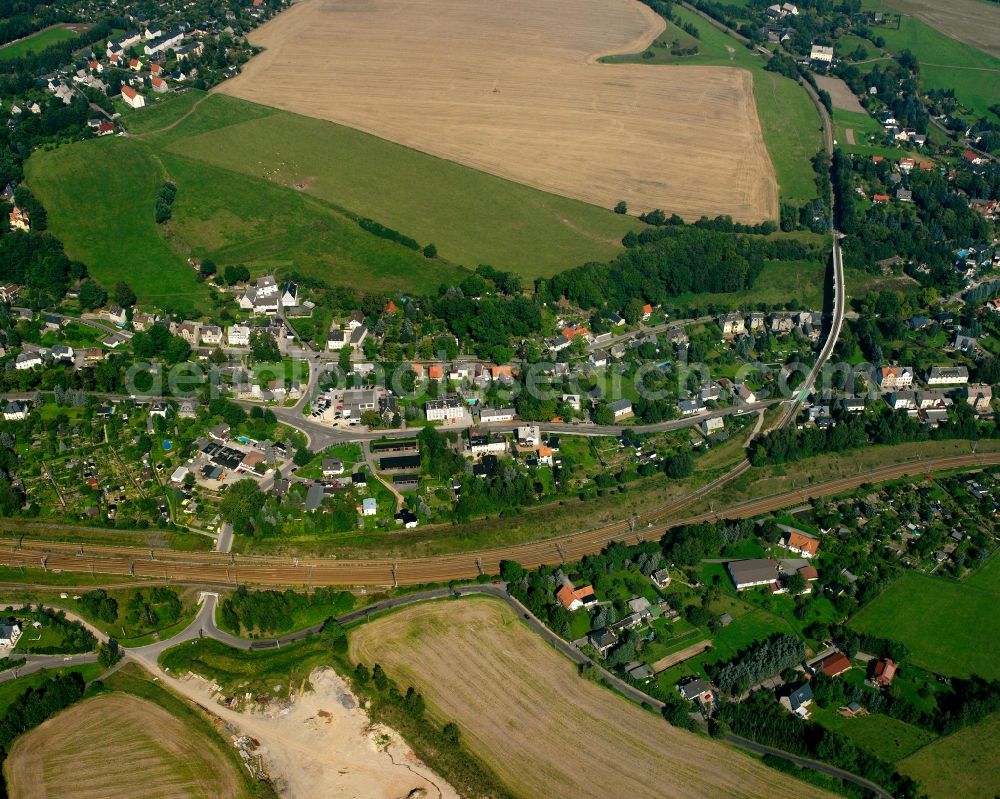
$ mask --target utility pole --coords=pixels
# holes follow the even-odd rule
[[[562,564],[566,562],[566,557],[565,552],[561,544],[556,543],[556,547],[560,555],[561,560]]]
[[[484,574],[483,568],[481,562],[481,558],[477,557],[476,559],[476,563],[479,574],[482,575]]]
[[[394,562],[392,565],[391,570],[393,582],[393,588],[398,588],[397,575],[397,566],[398,564]]]

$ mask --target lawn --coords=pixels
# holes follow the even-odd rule
[[[645,59],[640,54],[609,57],[607,61],[621,63],[707,65],[742,67],[753,72],[755,99],[765,141],[779,182],[781,199],[793,203],[803,203],[817,196],[810,159],[822,148],[821,123],[815,107],[803,88],[793,81],[777,73],[764,71],[764,57],[754,55],[740,43],[696,14],[678,5],[673,5],[674,14],[681,20],[695,25],[700,34],[698,55],[679,58],[670,54],[671,37],[665,32],[658,41],[666,41],[667,47],[651,46],[655,58]]]
[[[22,57],[32,53],[37,53],[51,46],[76,37],[77,33],[65,27],[55,26],[39,32],[21,40],[0,47],[0,61],[9,60]]]
[[[619,250],[621,237],[640,223],[601,208],[520,185],[329,122],[277,110],[222,95],[211,95],[176,126],[160,133],[136,114],[140,134],[158,148],[254,178],[252,185],[259,186],[261,180],[291,189],[353,214],[369,217],[418,240],[422,244],[433,242],[443,257],[472,268],[483,262],[518,272],[530,280],[591,260],[609,258]],[[197,101],[184,99],[182,106],[163,108],[159,118],[165,126],[176,122]]]
[[[814,704],[810,709],[813,720],[827,728],[845,735],[861,748],[889,762],[896,762],[910,755],[935,740],[936,736],[931,732],[878,713],[854,718],[846,718],[839,715],[834,708],[820,708]]]
[[[849,623],[856,629],[900,641],[910,648],[912,662],[934,672],[951,676],[966,677],[973,673],[992,679],[1000,677],[1000,662],[997,658],[995,647],[983,646],[984,642],[995,642],[1000,636],[1000,620],[995,611],[1000,595],[996,583],[997,568],[992,562],[979,584],[959,583],[937,577],[908,573],[893,583],[875,600],[859,612]]]
[[[993,713],[980,723],[929,744],[898,764],[900,771],[919,780],[922,787],[932,799],[945,799],[951,797],[994,797],[1000,794],[1000,771],[996,768],[1000,759],[1000,713]]]

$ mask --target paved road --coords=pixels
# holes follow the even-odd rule
[[[98,659],[96,652],[72,655],[27,655],[23,664],[7,670],[0,673],[0,683],[11,681],[42,670],[53,669],[96,663]]]
[[[722,740],[750,752],[760,755],[768,754],[782,758],[800,767],[810,769],[852,783],[865,789],[884,799],[893,799],[892,795],[876,784],[862,777],[824,763],[790,753],[731,734],[726,734]]]
[[[215,551],[222,553],[229,553],[232,545],[234,530],[232,524],[225,521],[222,525],[216,542]]]

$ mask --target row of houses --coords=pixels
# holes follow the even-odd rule
[[[746,316],[738,312],[727,313],[719,317],[718,322],[724,339],[730,340],[743,335],[769,332],[775,335],[787,335],[796,330],[809,339],[816,340],[821,334],[823,318],[822,313],[813,311],[779,312],[768,315],[762,312],[752,312]]]

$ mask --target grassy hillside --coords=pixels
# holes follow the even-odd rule
[[[160,149],[283,186],[290,187],[354,213],[372,218],[424,243],[434,242],[443,257],[473,268],[482,262],[519,272],[527,278],[553,273],[588,260],[608,258],[620,249],[620,238],[639,223],[601,208],[513,183],[448,161],[429,156],[346,127],[277,110],[220,95],[210,95],[186,118],[166,107],[163,112],[164,123],[176,125],[158,133],[141,113],[133,115],[140,135]],[[185,99],[188,109],[196,101]]]
[[[462,270],[442,260],[429,260],[417,253],[366,233],[352,220],[328,205],[299,192],[187,159],[134,138],[102,138],[36,154],[27,163],[28,182],[49,210],[49,227],[63,240],[70,256],[87,262],[94,277],[109,288],[122,278],[130,283],[141,300],[186,315],[208,307],[208,288],[199,282],[185,259],[210,257],[222,266],[244,262],[253,272],[294,270],[333,283],[347,283],[368,289],[392,289],[424,292],[455,279]],[[171,222],[157,226],[153,214],[156,193],[166,179],[179,187]]]
[[[674,12],[680,20],[693,24],[700,32],[698,55],[677,58],[670,53],[671,35],[665,34],[657,39],[666,43],[666,47],[652,45],[653,58],[643,58],[641,54],[610,57],[604,60],[614,63],[671,64],[709,65],[741,67],[753,72],[755,99],[764,137],[779,183],[781,200],[800,203],[817,196],[810,159],[822,146],[820,117],[805,90],[786,77],[764,70],[765,59],[750,52],[741,44],[693,12],[675,4]]]

